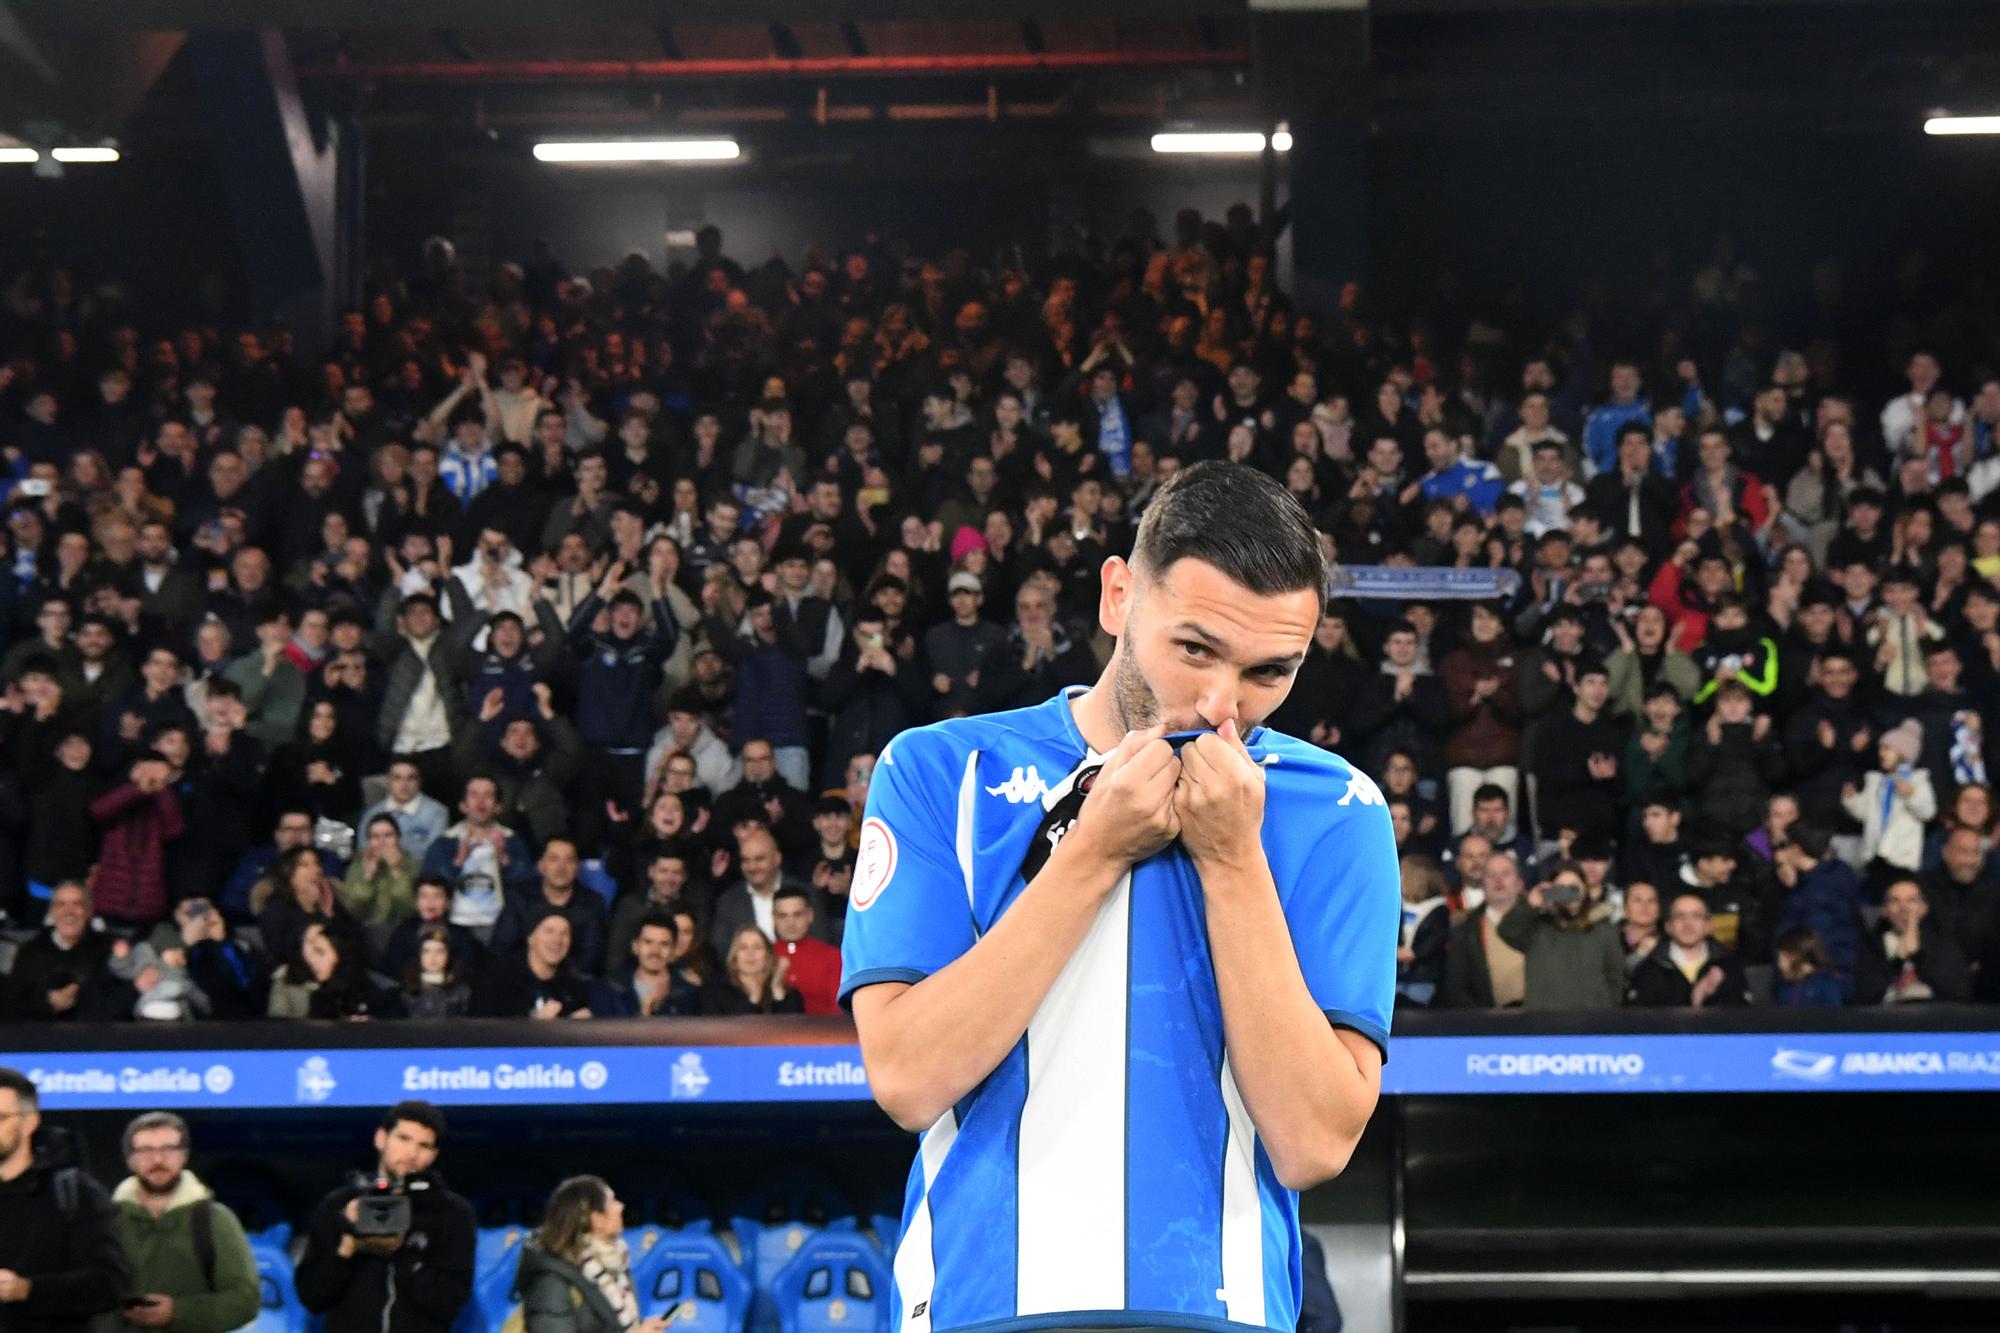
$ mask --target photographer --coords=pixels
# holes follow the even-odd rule
[[[314,1211],[296,1271],[297,1294],[308,1309],[325,1316],[324,1333],[447,1333],[468,1300],[473,1276],[475,1225],[470,1205],[447,1188],[432,1168],[445,1127],[441,1112],[425,1101],[405,1101],[388,1110],[374,1138],[378,1159],[372,1179],[354,1181],[325,1197]]]
[[[1618,1008],[1626,991],[1626,980],[1620,936],[1608,905],[1591,898],[1585,876],[1574,864],[1564,863],[1545,882],[1534,887],[1499,921],[1498,932],[1503,941],[1525,955],[1525,1009],[1575,1009]]]
[[[97,1181],[68,1159],[62,1140],[49,1130],[36,1142],[42,1128],[36,1086],[17,1070],[0,1068],[0,1333],[86,1333],[94,1317],[116,1308],[126,1293],[130,1272],[110,1199]]]

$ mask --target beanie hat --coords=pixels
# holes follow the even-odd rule
[[[950,546],[950,557],[953,563],[963,559],[966,554],[975,549],[986,549],[987,545],[983,535],[977,530],[969,526],[961,526],[953,535]]]
[[[1922,733],[1920,725],[1914,720],[1907,720],[1898,726],[1883,733],[1879,744],[1894,753],[1902,763],[1916,763],[1922,747]]]

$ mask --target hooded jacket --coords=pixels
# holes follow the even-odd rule
[[[465,1200],[450,1191],[434,1172],[421,1178],[424,1188],[411,1188],[412,1226],[401,1247],[390,1255],[361,1251],[344,1260],[338,1251],[346,1226],[344,1209],[362,1190],[353,1184],[333,1191],[313,1210],[295,1275],[298,1296],[307,1309],[324,1316],[323,1333],[448,1333],[470,1297],[474,1273],[475,1217]]]
[[[175,1313],[167,1326],[171,1333],[228,1333],[253,1321],[260,1307],[260,1284],[255,1262],[240,1222],[191,1171],[184,1171],[164,1210],[156,1218],[145,1206],[137,1177],[127,1177],[111,1195],[125,1249],[132,1266],[131,1290],[136,1294],[162,1294],[172,1297]],[[206,1211],[213,1248],[212,1276],[204,1274],[195,1232],[196,1213]]]

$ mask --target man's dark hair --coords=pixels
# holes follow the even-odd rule
[[[1617,430],[1615,443],[1621,446],[1626,438],[1630,436],[1637,436],[1651,445],[1651,428],[1635,419],[1626,423]]]
[[[811,907],[811,896],[803,885],[792,883],[781,883],[773,894],[773,901],[790,898],[795,898],[805,902]]]
[[[655,908],[647,911],[641,918],[634,933],[634,939],[647,928],[664,929],[670,936],[677,934],[677,927],[672,912]],[[775,896],[785,896],[782,887]]]
[[[1266,474],[1244,465],[1209,461],[1180,471],[1163,485],[1145,511],[1135,542],[1134,563],[1142,572],[1158,577],[1180,559],[1191,558],[1210,564],[1233,581],[1263,596],[1309,589],[1324,593],[1327,575],[1318,534],[1306,512],[1284,487]]]
[[[33,1112],[39,1109],[38,1092],[35,1084],[20,1072],[12,1068],[0,1067],[0,1091],[10,1091],[14,1093],[23,1111]]]
[[[1485,783],[1476,788],[1473,794],[1473,805],[1477,805],[1497,800],[1511,808],[1512,803],[1510,795],[1504,787],[1493,783]]]
[[[446,1124],[443,1112],[435,1105],[425,1100],[407,1100],[396,1104],[385,1113],[380,1127],[384,1133],[392,1132],[399,1123],[410,1122],[430,1130],[440,1145],[445,1135]]]
[[[1825,859],[1831,846],[1832,830],[1827,825],[1801,820],[1793,825],[1789,832],[1790,841],[1807,856],[1816,861]]]

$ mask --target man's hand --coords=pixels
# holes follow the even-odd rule
[[[1180,819],[1174,803],[1175,785],[1181,773],[1180,759],[1163,739],[1164,723],[1128,734],[1105,759],[1080,810],[1072,836],[1084,836],[1092,848],[1111,862],[1128,866],[1155,854],[1180,835]]]
[[[173,1298],[169,1295],[154,1293],[145,1297],[146,1304],[131,1307],[124,1312],[125,1322],[142,1327],[167,1327],[173,1319],[175,1307]]]
[[[1212,734],[1200,736],[1184,746],[1180,754],[1180,774],[1173,791],[1173,805],[1179,821],[1181,842],[1199,868],[1210,865],[1251,864],[1261,853],[1261,826],[1265,802],[1265,776],[1250,756],[1232,719]]]
[[[1817,723],[1815,734],[1819,747],[1828,750],[1834,749],[1837,743],[1837,734],[1830,720],[1823,719]]]
[[[505,703],[505,696],[502,689],[496,687],[489,690],[482,700],[479,716],[479,720],[483,723],[490,722],[499,716],[504,709]]]
[[[49,1009],[54,1013],[66,1013],[76,1006],[80,993],[80,982],[73,981],[63,986],[49,990],[46,994],[46,999]]]
[[[1723,970],[1719,967],[1711,967],[1702,974],[1692,986],[1691,1001],[1693,1007],[1700,1008],[1719,990],[1724,978]]]
[[[17,1303],[27,1301],[32,1289],[32,1281],[10,1269],[0,1269],[0,1304]]]

